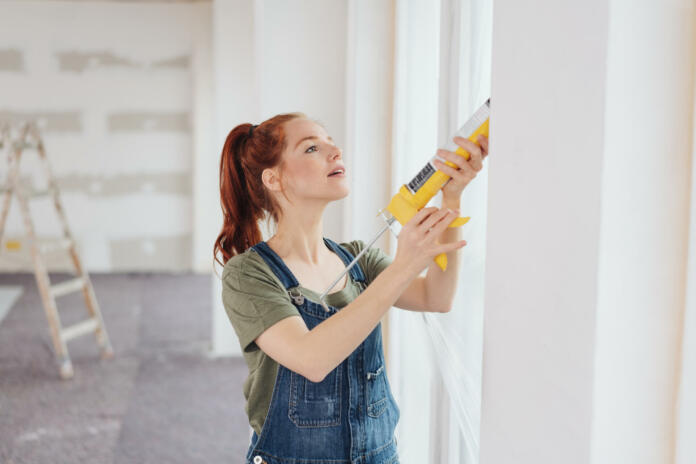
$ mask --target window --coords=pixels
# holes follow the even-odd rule
[[[394,369],[394,389],[402,414],[397,433],[401,461],[406,464],[421,462],[444,463],[478,463],[481,374],[487,175],[487,164],[462,195],[460,215],[473,218],[462,228],[462,236],[470,243],[460,251],[460,280],[453,310],[446,314],[424,314],[407,311],[392,311],[389,337]],[[397,183],[391,187],[394,192],[420,168],[437,147],[444,147],[456,131],[490,95],[490,69],[492,4],[490,0],[442,0],[438,3],[422,0],[397,0],[396,5],[396,33],[393,178]],[[440,206],[439,194],[431,203]]]

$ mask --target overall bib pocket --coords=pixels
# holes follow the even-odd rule
[[[379,417],[386,410],[388,398],[387,397],[387,388],[385,375],[385,367],[382,361],[376,369],[368,369],[366,373],[367,409],[368,416],[375,417]]]
[[[332,371],[320,382],[313,382],[301,375],[291,371],[288,418],[299,427],[323,427],[341,425],[341,392],[342,372],[339,366]]]

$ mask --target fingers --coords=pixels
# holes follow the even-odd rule
[[[481,137],[479,135],[479,145],[477,145],[477,149],[472,153],[472,157],[469,161],[475,171],[477,172],[481,170],[483,166],[482,160],[483,158],[483,148],[480,144]]]
[[[478,137],[479,143],[483,149],[483,155],[484,159],[487,156],[489,147],[488,141],[488,137],[482,134],[481,133]]]
[[[481,135],[479,135],[478,139],[479,141],[479,145],[467,139],[466,140],[472,148],[469,151],[471,155],[469,161],[468,159],[469,164],[476,173],[481,170],[483,166],[482,164],[483,154],[483,149],[481,145]]]
[[[461,169],[469,171],[474,175],[482,169],[483,150],[481,146],[473,141],[457,136],[453,138],[454,142],[469,153],[468,158],[447,150],[441,149],[437,151],[438,156],[457,165]],[[480,140],[482,135],[480,135],[478,139]]]
[[[477,155],[481,156],[481,147],[476,143],[466,138],[458,136],[455,136],[453,139],[454,142],[469,153],[471,155],[467,161],[472,161],[472,158],[476,157]]]
[[[409,229],[399,234],[399,245],[396,258],[399,262],[410,263],[422,269],[428,265],[438,254],[454,251],[466,245],[466,241],[462,240],[455,242],[440,243],[437,237],[441,237],[443,232],[459,214],[458,209],[450,210],[446,208],[429,207],[420,209],[405,225]]]
[[[423,208],[416,213],[411,220],[416,226],[419,226],[422,222],[425,219],[431,214],[437,210],[439,209],[436,207],[426,207],[428,208]]]
[[[475,170],[473,168],[473,164],[462,156],[456,153],[443,149],[438,149],[436,153],[438,157],[455,164],[455,167],[450,166],[435,157],[434,162],[435,166],[441,171],[453,177],[451,173],[459,170],[463,172],[470,172],[471,174],[475,174]],[[469,160],[473,160],[474,159],[471,154]]]
[[[453,155],[461,159],[457,161],[461,164],[459,169],[454,168],[436,159],[435,158],[434,163],[437,169],[446,174],[451,178],[454,178],[459,180],[464,179],[473,179],[476,175],[476,170],[466,161],[462,157],[458,155]]]
[[[433,228],[438,227],[444,222],[445,228],[456,216],[459,211],[451,211],[445,208],[443,208],[436,212],[435,212],[425,219],[419,226],[423,232],[427,232],[429,229]],[[442,220],[449,216],[450,217],[448,221],[445,221]]]

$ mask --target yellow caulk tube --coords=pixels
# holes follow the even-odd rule
[[[392,224],[398,220],[403,226],[435,196],[451,177],[438,170],[433,163],[434,159],[438,159],[452,168],[458,168],[456,164],[434,155],[410,182],[401,186],[398,193],[394,195],[387,207],[379,211],[388,224],[370,241],[333,282],[320,296],[320,302],[328,313],[329,309],[324,301],[325,297],[341,278]],[[454,135],[467,139],[478,144],[477,137],[482,134],[488,137],[489,131],[490,97]],[[472,155],[451,140],[444,149],[457,153],[468,161]],[[447,266],[447,255],[443,253],[436,256],[434,260],[444,272]],[[457,217],[447,227],[460,227],[469,221],[470,217]]]
[[[433,160],[437,159],[456,169],[457,165],[436,155],[431,158],[412,180],[406,184],[402,185],[398,193],[394,195],[386,209],[391,215],[385,215],[381,212],[389,224],[397,219],[403,226],[433,198],[451,177],[435,167]],[[490,97],[457,132],[455,136],[465,138],[478,144],[477,137],[482,134],[488,137],[489,131]],[[452,141],[445,148],[462,156],[468,161],[472,155]],[[444,272],[447,266],[447,255],[443,253],[436,256],[434,260]],[[447,227],[458,227],[468,222],[471,217],[457,217]]]

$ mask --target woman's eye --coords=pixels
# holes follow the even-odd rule
[[[315,148],[316,148],[316,145],[313,145],[309,147],[306,151],[307,152],[309,152],[310,149]]]

